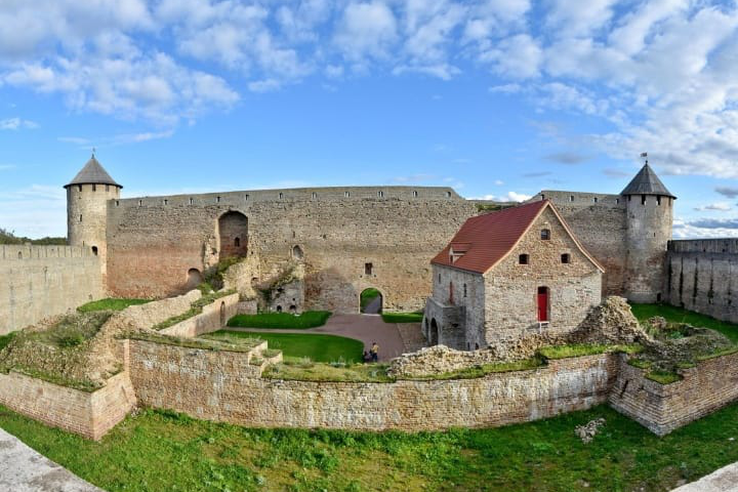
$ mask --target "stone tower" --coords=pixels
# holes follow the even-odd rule
[[[67,192],[68,238],[69,244],[73,246],[86,246],[92,248],[93,253],[100,256],[103,280],[106,274],[106,261],[107,245],[106,241],[107,223],[107,207],[109,201],[119,199],[122,186],[114,181],[97,160],[93,154],[91,158],[69,184],[64,186]]]
[[[626,205],[626,214],[627,232],[626,236],[627,254],[625,269],[625,295],[630,301],[647,303],[660,302],[663,296],[667,242],[671,239],[673,220],[673,204],[676,197],[668,191],[646,161],[645,165],[621,193]]]

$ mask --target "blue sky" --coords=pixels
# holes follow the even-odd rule
[[[674,232],[677,237],[738,236],[738,7],[735,2],[667,0],[640,1],[502,0],[273,0],[266,2],[226,0],[35,0],[6,0],[0,4],[0,213],[0,226],[31,236],[66,234],[63,185],[73,177],[96,146],[98,158],[123,188],[124,196],[277,187],[390,184],[451,185],[463,196],[521,200],[544,188],[618,193],[641,166],[638,156],[643,150],[669,189],[678,196]]]

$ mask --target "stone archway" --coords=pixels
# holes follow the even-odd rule
[[[187,281],[186,286],[188,290],[194,289],[203,282],[203,278],[202,274],[199,269],[194,268],[190,268],[187,273]]]
[[[242,213],[235,211],[229,211],[221,216],[218,220],[218,229],[220,242],[219,255],[220,260],[230,257],[242,257],[246,256],[248,249],[248,218]]]
[[[377,288],[368,288],[360,293],[360,312],[363,314],[381,314],[383,309],[383,301],[384,301],[382,293]]]
[[[438,345],[439,341],[439,331],[437,323],[434,317],[431,321],[429,337],[429,342],[431,346]]]

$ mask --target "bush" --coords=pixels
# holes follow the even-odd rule
[[[316,327],[324,325],[332,313],[329,311],[308,311],[299,315],[295,315],[286,313],[264,313],[253,315],[237,315],[230,319],[227,324],[230,327],[259,328],[284,329],[304,329]]]

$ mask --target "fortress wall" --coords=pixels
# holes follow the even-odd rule
[[[555,205],[581,243],[603,266],[606,270],[603,276],[603,295],[624,295],[627,248],[627,228],[625,203],[620,195],[544,190],[530,200],[550,199]]]
[[[108,285],[113,293],[123,296],[161,296],[184,290],[189,268],[205,269],[219,249],[217,227],[218,217],[230,210],[240,211],[248,217],[249,254],[258,254],[262,272],[274,272],[278,266],[291,260],[293,246],[300,245],[306,266],[306,309],[326,309],[338,312],[358,312],[360,291],[374,286],[382,292],[386,309],[411,310],[422,308],[425,297],[430,294],[430,259],[442,249],[465,220],[476,213],[474,205],[447,188],[379,187],[353,187],[254,191],[119,200],[108,203]],[[372,263],[372,275],[365,275],[365,263]]]
[[[5,245],[0,247],[0,329],[0,335],[6,334],[37,322],[46,317],[63,313],[91,300],[99,299],[104,295],[99,258],[88,247],[57,246]]]
[[[229,319],[238,314],[239,308],[239,295],[236,293],[218,299],[202,308],[202,313],[160,331],[162,335],[187,338],[196,337],[222,329],[226,324]]]
[[[547,418],[563,412],[586,409],[606,401],[616,376],[617,356],[600,355],[552,361],[549,366],[535,370],[493,374],[481,378],[437,381],[399,381],[392,383],[313,382],[270,379],[248,376],[248,354],[222,351],[199,350],[136,340],[130,340],[131,379],[141,405],[177,410],[198,418],[256,427],[284,427],[371,430],[399,429],[409,431],[432,430],[454,427],[489,427]]]
[[[627,364],[627,357],[622,356],[617,380],[611,394],[610,403],[615,409],[640,423],[658,435],[664,435],[695,420],[699,419],[738,399],[738,353],[699,362],[695,368],[680,370],[684,380],[665,385],[645,378],[645,371]]]
[[[0,373],[0,403],[12,410],[40,421],[47,425],[78,434],[90,439],[99,439],[126,416],[136,405],[135,395],[127,372],[123,372],[109,379],[104,387],[94,392],[87,392],[58,385],[12,371],[8,375]]]
[[[711,239],[709,240],[675,240],[668,243],[666,274],[666,287],[668,303],[682,307],[726,321],[738,323],[738,239]]]

